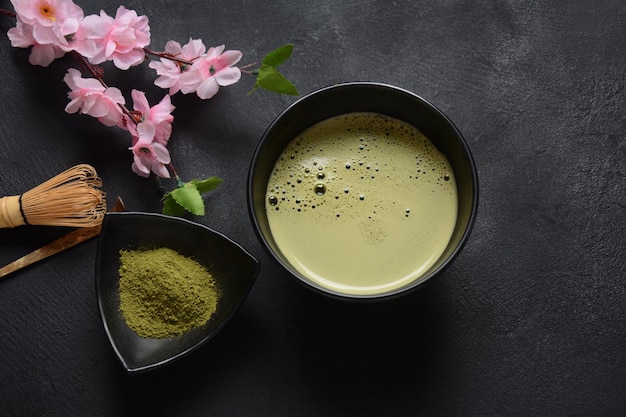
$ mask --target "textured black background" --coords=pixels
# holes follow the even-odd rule
[[[185,43],[190,36],[244,51],[243,65],[255,61],[280,44],[295,43],[293,58],[280,69],[305,93],[336,82],[363,80],[395,84],[419,94],[446,112],[466,137],[477,164],[481,190],[478,220],[468,244],[452,266],[427,288],[395,301],[371,305],[344,303],[323,298],[292,281],[263,251],[252,229],[246,209],[245,184],[250,158],[264,129],[294,98],[260,92],[247,96],[254,82],[249,76],[205,103],[193,96],[175,95],[174,132],[170,149],[182,178],[218,175],[226,182],[205,200],[208,214],[195,220],[219,230],[240,243],[262,262],[261,274],[240,313],[218,337],[182,361],[160,371],[132,377],[125,375],[108,343],[97,310],[94,283],[95,240],[0,281],[0,414],[4,416],[415,416],[626,416],[626,268],[624,264],[626,221],[626,7],[623,1],[424,1],[326,0],[322,1],[174,0],[125,1],[124,5],[150,17],[153,49],[161,49],[169,38]],[[26,50],[13,49],[5,35],[0,37],[0,195],[18,194],[81,161],[95,165],[110,197],[121,195],[130,210],[160,211],[159,197],[153,182],[133,175],[127,135],[86,116],[65,114],[67,88],[61,78],[73,61],[69,56],[45,68],[30,66]],[[27,227],[0,231],[0,264],[5,264],[66,232],[58,229]],[[152,85],[153,72],[143,65],[123,73],[107,66],[106,80],[129,95],[131,87],[145,90],[153,103],[164,93]],[[119,2],[78,1],[88,15],[102,9],[113,16]],[[12,18],[0,17],[0,32],[13,26]]]

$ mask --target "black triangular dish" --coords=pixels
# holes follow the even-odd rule
[[[231,239],[203,225],[179,218],[153,213],[124,212],[106,214],[98,244],[96,263],[96,289],[100,313],[106,332],[113,348],[127,372],[134,373],[158,368],[184,356],[201,346],[216,335],[234,315],[247,296],[258,274],[259,264],[257,260]],[[205,325],[193,329],[177,337],[158,339],[152,339],[141,337],[128,327],[119,310],[119,283],[120,251],[129,249],[168,247],[196,260],[212,272],[220,291],[217,310]]]

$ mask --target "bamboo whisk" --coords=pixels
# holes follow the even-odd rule
[[[92,166],[80,163],[21,195],[11,196],[0,198],[0,228],[10,228],[27,224],[38,225],[80,227],[89,227],[99,225],[102,221],[106,212],[106,206],[105,195],[101,188],[102,183],[95,170]]]

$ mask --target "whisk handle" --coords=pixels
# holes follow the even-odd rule
[[[11,228],[22,225],[26,224],[24,217],[23,217],[21,209],[20,196],[9,196],[0,198],[0,228]]]

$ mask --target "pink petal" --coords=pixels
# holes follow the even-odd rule
[[[59,39],[53,27],[50,27],[38,25],[33,25],[33,37],[37,43],[42,44],[54,44],[59,42]]]
[[[198,87],[196,92],[199,97],[203,99],[210,99],[218,92],[219,86],[217,82],[213,76],[203,81]]]
[[[142,49],[136,49],[124,54],[115,54],[113,58],[114,65],[118,68],[123,70],[127,70],[132,66],[140,64],[145,59],[145,55]]]
[[[237,50],[230,50],[225,52],[218,58],[223,65],[231,66],[235,64],[240,61],[243,55],[241,51]]]
[[[160,124],[164,122],[170,122],[173,120],[173,116],[171,114],[175,107],[171,103],[171,97],[166,94],[160,102],[159,104],[153,107],[149,110],[151,119],[156,125]]]
[[[154,140],[161,145],[166,146],[171,136],[172,130],[172,125],[169,123],[162,123],[158,125],[157,124]]]
[[[140,112],[145,115],[150,112],[150,106],[144,92],[134,89],[131,92],[131,96],[133,100],[133,106],[135,110]]]
[[[67,19],[61,24],[60,29],[62,35],[68,35],[77,32],[79,27],[79,21],[76,19],[71,18]]]
[[[166,147],[158,143],[153,143],[152,145],[156,160],[164,164],[167,164],[171,162],[170,154]]]
[[[150,169],[144,165],[140,158],[135,155],[134,157],[134,161],[131,167],[132,171],[138,175],[144,177],[149,177],[150,173]]]
[[[159,87],[164,89],[174,87],[176,84],[177,79],[162,75],[164,76],[160,76],[155,80],[154,84]],[[180,89],[176,88],[174,92],[170,91],[171,96],[172,95]]]
[[[209,48],[206,54],[206,59],[214,59],[221,55],[224,49],[225,49],[225,45],[219,45],[221,46],[213,47]]]
[[[78,98],[70,101],[70,103],[68,103],[65,109],[66,112],[70,114],[76,113],[80,108],[80,101]]]
[[[204,80],[200,72],[192,68],[192,69],[182,74],[179,79],[180,90],[185,94],[195,92],[198,87]]]
[[[57,48],[52,45],[34,45],[29,56],[29,62],[33,65],[39,65],[43,67],[47,67],[53,60],[65,54]]]
[[[241,70],[237,67],[227,67],[216,73],[214,77],[219,85],[223,86],[227,86],[235,83],[240,80],[241,76]]]
[[[11,28],[7,33],[13,47],[28,48],[36,43],[32,35],[32,28],[21,22],[18,17],[16,27]]]
[[[115,51],[117,47],[116,43],[112,41],[108,41],[105,46],[104,51],[105,56],[110,57]]]
[[[137,15],[135,11],[127,9],[123,6],[119,6],[117,10],[116,11],[115,20],[119,22],[120,23],[128,24],[128,22],[132,19],[137,17]]]
[[[107,115],[109,111],[109,107],[107,102],[103,100],[92,100],[94,101],[88,100],[92,102],[87,107],[87,100],[83,106],[83,112],[97,118],[103,117]],[[93,96],[88,98],[92,99]]]
[[[185,58],[190,59],[194,59],[205,53],[207,47],[203,43],[201,39],[194,40],[190,38],[189,42],[182,47],[182,52]]]
[[[82,55],[88,58],[91,58],[95,56],[97,52],[97,46],[95,41],[87,39],[80,39],[76,45],[75,50]]]
[[[166,43],[164,50],[167,53],[173,54],[174,55],[179,54],[183,51],[182,50],[180,43],[176,41],[172,40],[171,40]]]
[[[112,27],[114,20],[103,11],[102,10],[100,15],[91,15],[87,16],[81,21],[81,25],[85,28],[91,38],[103,38],[107,36]]]
[[[152,166],[151,167],[152,172],[154,173],[158,176],[162,178],[169,178],[169,173],[165,165],[160,163],[156,161],[151,161]]]
[[[103,92],[107,89],[95,78],[82,78],[78,72],[74,78],[74,82],[77,89],[83,89],[92,91],[97,92]]]
[[[125,104],[125,100],[123,96],[121,91],[118,88],[114,87],[110,87],[105,91],[105,95],[111,99],[114,103]]]
[[[81,112],[83,114],[89,114],[90,111],[96,102],[96,96],[92,94],[84,95],[79,94],[75,94],[76,98],[80,100]]]
[[[80,78],[80,73],[77,69],[73,68],[69,68],[66,74],[63,79],[64,82],[69,86],[71,90],[73,90],[77,89],[75,82],[76,77]]]
[[[165,165],[156,161],[153,161],[152,170],[154,173],[163,178],[170,178],[170,174]]]
[[[120,121],[122,117],[122,113],[120,112],[116,112],[110,111],[104,116],[100,118],[98,118],[99,121],[108,127],[116,126],[119,125]]]
[[[155,125],[150,121],[145,121],[137,124],[137,132],[139,137],[139,141],[143,143],[151,143],[154,137],[156,129]]]

